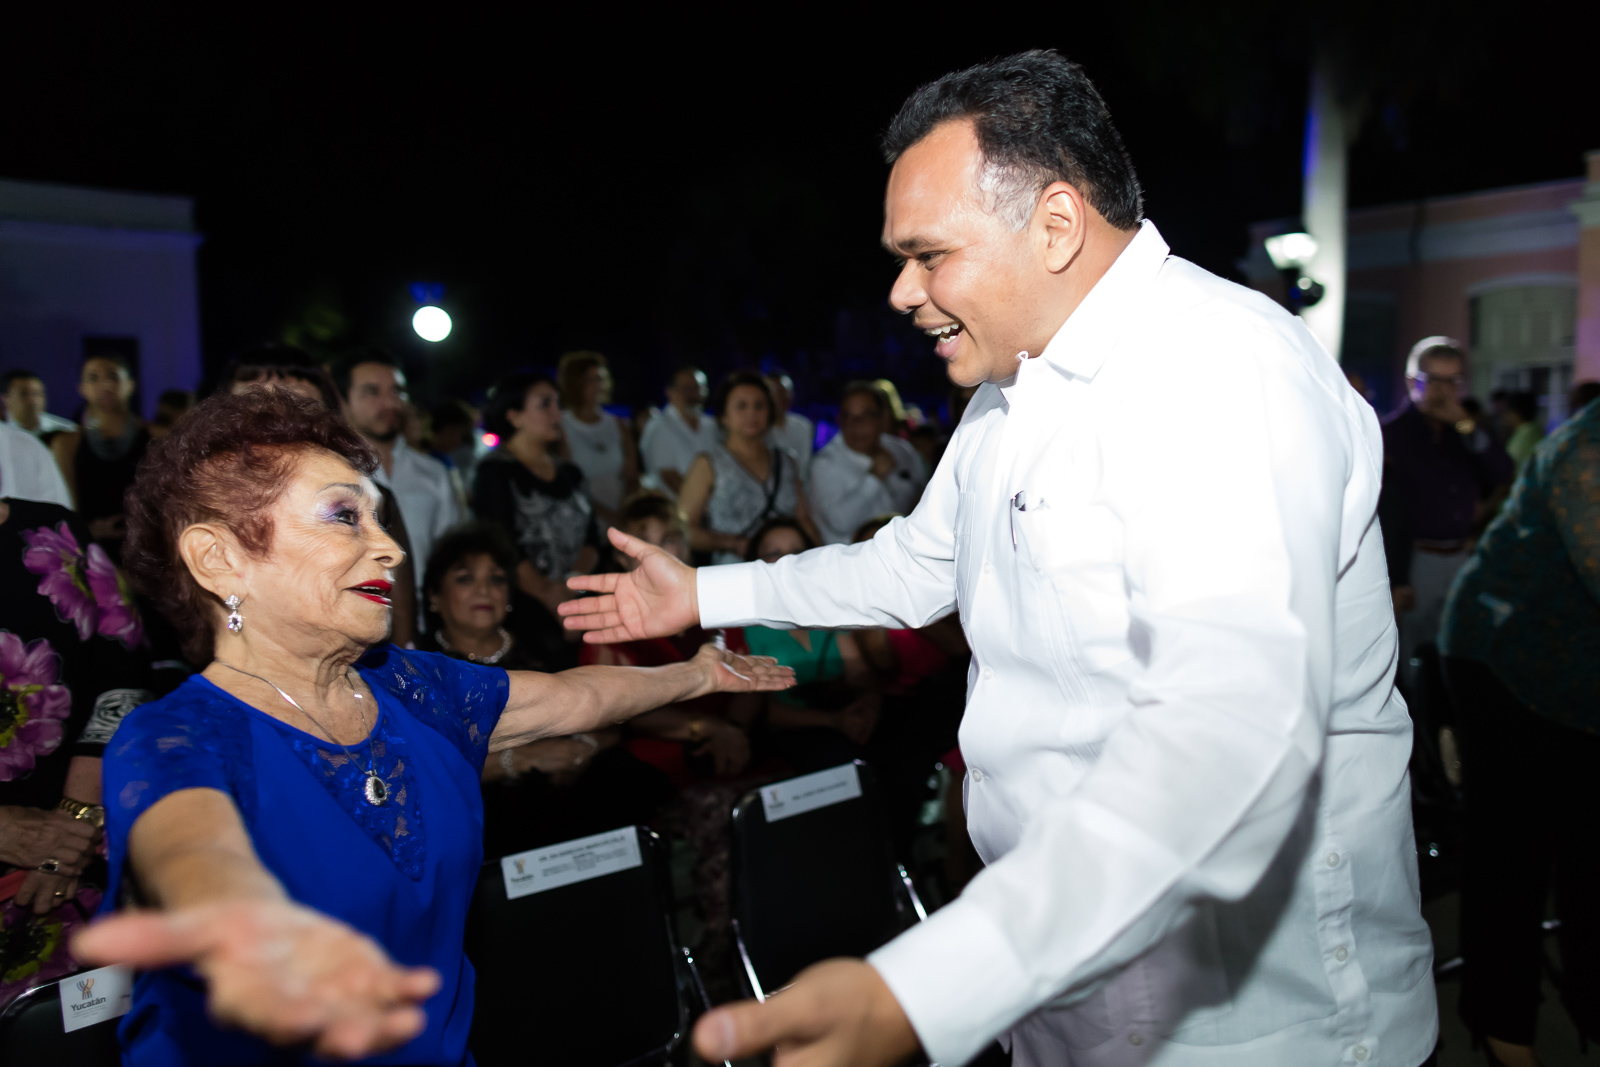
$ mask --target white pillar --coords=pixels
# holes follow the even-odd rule
[[[1308,231],[1317,241],[1319,250],[1303,272],[1326,288],[1322,300],[1301,314],[1309,330],[1337,360],[1341,358],[1346,286],[1346,238],[1349,123],[1338,98],[1337,66],[1326,52],[1319,52],[1312,70],[1305,139],[1303,202],[1303,219]]]

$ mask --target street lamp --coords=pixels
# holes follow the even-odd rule
[[[1264,243],[1268,256],[1284,277],[1289,303],[1296,312],[1313,306],[1324,297],[1325,286],[1301,272],[1317,254],[1318,244],[1312,234],[1297,231],[1265,238]]]
[[[448,337],[452,329],[452,321],[448,313],[442,308],[432,304],[419,307],[412,317],[412,326],[417,335],[426,341],[437,343]]]

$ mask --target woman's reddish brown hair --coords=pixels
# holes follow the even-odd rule
[[[295,393],[269,388],[233,395],[216,395],[199,404],[170,434],[150,447],[125,498],[127,533],[122,564],[133,582],[177,628],[188,656],[200,668],[213,659],[213,623],[220,600],[197,583],[178,553],[178,539],[185,527],[206,521],[228,528],[248,552],[263,557],[271,548],[273,532],[270,510],[291,478],[300,454],[321,448],[347,461],[365,475],[375,470],[379,461],[364,439],[337,413]]]

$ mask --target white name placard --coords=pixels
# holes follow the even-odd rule
[[[512,899],[640,866],[642,859],[635,829],[629,827],[507,856],[501,860],[507,898]]]
[[[71,976],[58,982],[59,996],[64,1032],[70,1032],[102,1021],[120,1017],[130,1011],[133,973],[129,968],[114,965]]]
[[[761,787],[760,793],[767,821],[770,822],[862,796],[862,792],[856,766],[852,763]]]

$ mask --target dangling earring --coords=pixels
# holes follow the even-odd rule
[[[230,610],[230,614],[227,618],[226,625],[228,630],[238,634],[243,628],[244,618],[237,610],[241,603],[241,598],[236,595],[229,595],[224,602],[225,606]]]

